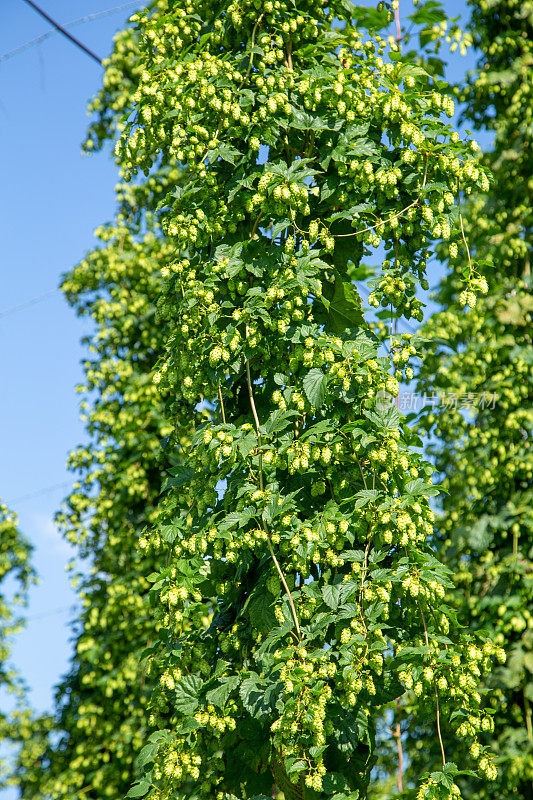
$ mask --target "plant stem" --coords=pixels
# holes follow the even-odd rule
[[[259,448],[259,482],[261,491],[264,490],[263,480],[262,457],[262,448],[261,450],[262,443],[260,431],[260,425],[254,399],[249,362],[247,359],[246,364],[247,381],[249,397],[256,428],[257,437]],[[248,335],[248,328],[246,328],[246,335]]]
[[[263,520],[264,529],[267,537],[267,542],[270,553],[283,586],[287,595],[293,618],[299,639],[302,639],[301,629],[300,628],[296,610],[292,595],[288,586],[274,551],[272,542],[266,525]]]
[[[218,388],[218,392],[220,404],[221,411],[222,415],[223,423],[226,424],[226,421],[225,412],[222,394],[220,384],[219,384]]]
[[[257,231],[258,226],[262,216],[263,216],[263,212],[261,211],[258,215],[254,223],[254,225],[249,239],[253,239]]]
[[[275,566],[288,598],[298,637],[301,641],[302,636],[295,605],[289,588],[276,556],[266,522],[262,519],[262,525],[266,535],[268,547]],[[259,482],[261,491],[264,491],[262,460],[260,425],[254,398],[249,362],[247,359],[246,364],[246,370],[248,390],[251,408],[255,423],[257,436],[259,447]],[[246,335],[248,335],[248,328],[246,328]]]
[[[473,271],[472,266],[470,250],[467,242],[464,230],[463,219],[462,215],[461,206],[460,188],[458,183],[458,197],[459,219],[462,237],[463,242],[466,250],[468,261],[469,268],[471,277]]]
[[[436,719],[437,729],[441,752],[443,767],[446,763],[446,760],[441,729],[440,724],[440,712],[438,692],[436,680],[434,677],[434,685],[436,704]],[[425,637],[426,646],[429,647],[429,639],[423,611],[420,603],[418,600],[418,605],[422,619]]]
[[[396,728],[395,727],[394,737],[397,741],[398,755],[398,791],[403,792],[403,750],[401,738],[401,704],[399,696],[396,701],[398,714]]]
[[[396,34],[395,39],[398,46],[402,38],[401,33],[400,16],[399,3],[398,6],[395,10],[394,14],[396,29]]]

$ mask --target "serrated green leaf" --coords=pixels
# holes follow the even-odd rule
[[[177,711],[185,715],[192,714],[198,706],[199,702],[198,696],[202,686],[202,681],[200,677],[196,675],[192,675],[182,678],[175,688],[175,693],[174,706]]]
[[[137,769],[141,769],[144,766],[151,761],[153,761],[158,749],[158,743],[151,743],[144,746],[141,750],[136,759],[136,765]]]
[[[340,595],[341,591],[341,586],[333,586],[327,583],[323,588],[322,592],[322,596],[326,605],[327,605],[334,610],[338,608]]]
[[[415,479],[417,480],[412,480],[408,482],[405,486],[405,491],[413,495],[420,494],[422,489],[427,485],[422,479]]]
[[[271,594],[263,593],[251,600],[248,606],[248,613],[252,626],[262,633],[267,633],[278,624],[274,612],[274,607]]]
[[[427,71],[419,65],[405,63],[401,65],[399,70],[402,77],[410,77],[424,79],[428,79],[429,75]]]
[[[291,425],[293,418],[299,415],[293,410],[285,411],[277,408],[270,416],[264,425],[261,426],[261,432],[267,435],[271,435],[284,430]]]
[[[327,383],[327,377],[319,368],[312,368],[303,380],[303,387],[308,400],[315,409],[319,409],[322,405],[325,399]]]
[[[161,525],[158,530],[159,533],[164,540],[170,544],[174,542],[178,534],[178,527],[175,525]]]
[[[285,219],[280,221],[273,225],[271,231],[272,239],[274,240],[284,231],[291,225],[291,221],[289,219]]]
[[[178,488],[184,485],[194,478],[196,473],[193,469],[184,465],[176,465],[170,470],[171,476],[166,478],[163,484],[162,491],[164,491],[170,487],[174,487]]]
[[[206,700],[210,703],[222,709],[225,705],[231,694],[240,684],[240,678],[237,676],[233,676],[223,679],[221,679],[218,686],[206,693]]]
[[[219,144],[215,149],[209,151],[209,160],[212,162],[219,158],[235,166],[239,158],[242,157],[242,153],[232,146],[225,144]]]
[[[328,311],[328,328],[335,333],[343,333],[347,329],[351,329],[358,328],[363,322],[363,315],[361,299],[354,285],[349,282],[343,281],[338,274],[336,277],[332,296],[328,298],[323,294],[322,301]]]
[[[146,795],[150,788],[150,783],[143,780],[136,784],[131,788],[126,796],[128,798],[138,798],[142,797]]]
[[[361,490],[355,495],[357,499],[355,503],[355,508],[359,509],[363,507],[373,500],[377,499],[377,497],[381,494],[381,490]]]

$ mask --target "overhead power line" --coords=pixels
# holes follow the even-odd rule
[[[68,28],[87,23],[100,18],[125,10],[134,6],[139,6],[139,0],[130,0],[130,2],[117,6],[76,19],[64,24],[63,27]],[[58,33],[57,29],[53,29],[44,33],[1,55],[0,56],[0,63],[42,42]]]
[[[22,303],[12,307],[0,311],[0,319],[13,313],[24,309],[52,296],[58,293],[60,291],[57,289],[53,289]]]
[[[65,606],[64,607],[60,607],[51,610],[29,615],[25,618],[25,622],[31,622],[40,619],[65,613],[73,610],[73,606]]]
[[[101,65],[102,65],[102,60],[97,55],[71,34],[61,25],[51,17],[32,0],[22,0],[25,2],[53,26],[56,30],[67,38],[80,49]]]
[[[21,503],[39,496],[47,494],[53,491],[66,488],[72,486],[72,481],[63,481],[63,482],[54,484],[37,490],[27,494],[6,501],[6,505],[12,507]]]

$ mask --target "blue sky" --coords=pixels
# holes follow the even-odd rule
[[[113,216],[116,170],[108,154],[82,156],[80,145],[87,125],[86,103],[101,84],[102,68],[57,33],[5,59],[7,53],[50,30],[50,26],[21,0],[2,0],[2,25],[0,29],[0,146],[3,189],[0,200],[0,217],[2,289],[0,296],[0,359],[3,371],[0,398],[0,495],[19,516],[21,528],[36,547],[34,560],[41,582],[31,593],[28,627],[15,646],[15,657],[31,689],[31,702],[37,710],[51,709],[54,685],[67,668],[70,652],[68,621],[73,617],[75,600],[64,567],[74,553],[56,531],[52,519],[71,481],[65,467],[68,450],[84,439],[74,387],[82,377],[80,362],[83,352],[79,342],[83,327],[56,290],[61,274],[77,263],[94,244],[93,229]],[[110,52],[113,34],[133,11],[133,7],[102,16],[69,29],[102,58]],[[62,24],[124,4],[117,0],[40,0],[41,5]],[[473,59],[456,57],[449,77],[458,79]],[[443,2],[450,16],[464,12],[465,2]],[[43,298],[18,310],[13,309],[36,298]]]

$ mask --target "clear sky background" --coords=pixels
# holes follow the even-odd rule
[[[10,55],[11,51],[53,29],[22,0],[0,0],[0,160],[2,183],[0,198],[0,364],[0,496],[19,516],[21,529],[35,546],[34,563],[41,581],[31,592],[27,629],[19,637],[13,653],[31,689],[30,701],[39,712],[53,708],[53,688],[67,669],[71,652],[69,622],[74,618],[76,600],[64,568],[75,552],[57,533],[52,519],[72,480],[65,468],[67,452],[84,438],[74,386],[82,379],[80,361],[84,354],[79,341],[85,329],[56,290],[62,273],[73,267],[95,243],[93,229],[113,217],[116,169],[108,153],[83,156],[80,146],[87,126],[86,103],[101,85],[102,68],[62,36],[53,32],[45,40]],[[101,57],[109,55],[114,35],[140,2],[69,28],[71,32]],[[37,0],[61,25],[127,4],[118,0]],[[472,54],[463,59],[455,54],[448,78],[458,80],[473,63]],[[466,13],[464,0],[443,0],[449,16]],[[0,792],[2,800],[15,796]],[[411,3],[401,0],[402,11]]]

